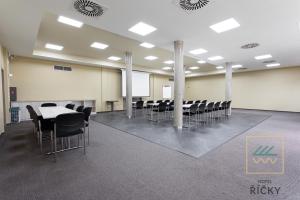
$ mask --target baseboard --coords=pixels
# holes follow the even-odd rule
[[[283,113],[283,112],[287,113],[291,113],[300,114],[300,112],[294,111],[285,111],[271,110],[258,109],[254,109],[240,108],[231,108],[233,109],[246,110],[261,111],[275,112],[279,112]]]

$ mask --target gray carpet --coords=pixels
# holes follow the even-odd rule
[[[91,143],[87,150],[87,154],[84,157],[82,150],[67,152],[58,155],[57,164],[49,157],[39,154],[39,150],[31,134],[32,127],[30,123],[22,123],[8,127],[7,132],[3,137],[5,143],[0,148],[0,200],[72,200],[76,199],[85,200],[142,200],[193,200],[197,199],[206,200],[239,200],[244,199],[263,200],[267,199],[286,200],[295,200],[300,199],[300,166],[298,161],[300,153],[300,114],[245,111],[240,113],[264,114],[272,116],[258,125],[233,139],[216,149],[196,159],[178,152],[147,141],[96,122],[91,122]],[[286,171],[284,175],[278,176],[254,175],[245,175],[244,169],[245,157],[244,159],[245,135],[262,135],[284,134],[286,144]],[[281,187],[281,192],[278,196],[249,195],[249,187],[256,184],[259,179],[271,179],[273,184]]]
[[[165,147],[197,158],[225,143],[236,136],[257,125],[269,117],[269,115],[258,113],[245,113],[232,111],[234,113],[229,118],[223,117],[216,120],[210,120],[208,124],[200,123],[196,123],[192,122],[189,126],[181,131],[178,131],[172,126],[173,120],[169,118],[160,120],[159,122],[155,122],[149,121],[149,116],[145,115],[140,111],[135,118],[128,119],[125,112],[115,112],[101,113],[96,115],[92,119],[98,122],[109,126],[144,139],[151,142],[161,145]]]

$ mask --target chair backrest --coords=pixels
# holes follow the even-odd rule
[[[75,104],[67,104],[65,107],[69,109],[72,109],[73,110],[75,106]]]
[[[211,111],[212,110],[215,103],[213,102],[211,102],[207,104],[207,110]]]
[[[197,112],[198,108],[198,104],[192,104],[190,108],[190,113],[195,114]]]
[[[40,106],[43,107],[55,107],[58,105],[55,103],[44,103]]]
[[[183,104],[186,104],[187,101],[183,100]]]
[[[206,107],[206,104],[202,103],[200,103],[198,107],[198,111],[200,112],[204,112]]]
[[[228,110],[231,106],[231,101],[228,101],[226,107]]]
[[[221,104],[221,108],[226,108],[227,102],[228,101],[223,101]]]
[[[84,120],[85,116],[84,113],[69,113],[65,114],[62,114],[57,116],[55,121],[56,123],[56,131],[57,137],[60,137],[63,132],[63,136],[65,136],[69,133],[75,132],[76,131],[82,128],[84,128],[85,125]]]
[[[30,117],[30,119],[33,119],[32,113],[33,107],[31,105],[27,105],[26,107],[29,113]]]
[[[82,106],[78,106],[76,110],[78,112],[83,112],[84,106],[80,105]]]
[[[137,101],[136,104],[136,108],[138,109],[142,109],[144,104],[144,101]]]
[[[194,102],[198,104],[201,103],[201,100],[197,100],[197,101]]]
[[[203,100],[203,101],[200,102],[203,103],[206,105],[207,104],[207,100]]]
[[[164,101],[160,100],[157,100],[156,103],[162,103]]]
[[[193,104],[193,101],[187,101],[187,104]]]
[[[214,105],[214,109],[219,109],[221,102],[216,102]]]
[[[152,100],[148,100],[146,104],[151,104],[155,102]]]
[[[164,100],[165,103],[169,103],[171,101],[169,100]]]
[[[89,119],[90,115],[91,115],[92,107],[85,107],[83,110],[84,115],[85,117],[84,116],[85,121],[87,121],[88,123]]]
[[[160,104],[159,102],[158,109],[161,113],[162,112],[166,111],[167,104],[165,102],[161,102]]]

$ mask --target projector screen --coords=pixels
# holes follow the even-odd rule
[[[134,71],[132,73],[132,96],[135,97],[146,97],[150,96],[150,75],[149,73]],[[122,96],[125,97],[126,95],[126,70],[122,70]]]

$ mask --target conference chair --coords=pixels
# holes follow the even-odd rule
[[[43,107],[55,107],[58,105],[55,103],[44,103],[40,106]]]
[[[69,109],[73,110],[75,106],[75,104],[67,104],[65,107]]]
[[[191,118],[192,116],[196,116],[197,115],[198,105],[199,104],[192,104],[189,109],[183,111],[183,116],[186,116],[188,119],[188,127],[190,127]]]
[[[54,151],[53,151],[55,162],[56,160],[56,153],[74,149],[80,148],[83,146],[80,146],[79,141],[80,140],[79,136],[83,136],[83,143],[84,155],[86,151],[85,148],[85,119],[85,115],[84,113],[80,113],[76,112],[78,113],[71,113],[58,115],[55,120],[54,129],[54,145],[52,141],[52,146],[54,146]],[[71,147],[70,138],[73,136],[78,136],[78,146],[76,147]],[[63,141],[63,140],[67,138],[69,139],[69,144],[67,149],[64,148]],[[57,149],[57,139],[61,139],[62,143],[60,152]]]
[[[226,111],[225,112],[227,117],[228,117],[230,113],[229,112],[229,111],[231,107],[231,101],[228,101],[226,105]]]
[[[149,114],[149,110],[152,109],[152,104],[155,102],[153,100],[149,100],[146,102],[146,106],[145,104],[144,109],[146,109],[146,114]]]
[[[92,111],[92,107],[85,107],[83,110],[84,115],[85,117],[84,116],[85,123],[85,127],[87,127],[88,129],[88,144],[89,146],[89,141],[90,135],[89,137],[90,133],[89,134],[90,130],[89,132],[89,127],[90,116]]]
[[[144,101],[137,101],[135,105],[133,106],[134,114],[133,112],[134,116],[135,118],[136,116],[136,111],[138,110],[142,110],[143,109]]]
[[[84,106],[80,105],[82,106],[78,106],[76,110],[78,112],[83,112]]]
[[[200,123],[202,122],[206,122],[202,120],[202,116],[205,114],[206,104],[202,103],[200,103],[199,105],[198,103],[197,118]]]
[[[167,104],[163,102],[160,102],[162,103],[158,103],[160,104],[151,111],[157,114],[157,120],[155,121],[159,122],[160,118],[160,115],[163,113],[165,116],[167,108]]]
[[[226,111],[227,101],[223,101],[220,106],[220,111],[224,111],[223,115],[224,114],[225,117],[226,115]]]
[[[162,103],[164,101],[160,100],[157,100],[156,103]]]
[[[174,109],[174,101],[171,101],[169,104],[168,103],[166,108],[167,116],[169,116],[169,118],[172,118]]]
[[[213,106],[213,110],[214,118],[217,119],[219,118],[219,111],[221,102],[216,102]]]
[[[39,118],[35,119],[34,111],[35,112],[32,106],[31,105],[27,105],[26,108],[27,109],[34,126],[33,127],[33,133],[34,137],[37,137],[38,144],[39,143],[39,139],[38,124],[38,119]]]
[[[201,103],[201,100],[198,100],[194,102],[197,104]]]
[[[213,110],[214,102],[209,102],[211,103],[208,103],[206,107],[205,112],[207,116],[208,122],[211,118],[212,120],[212,114]]]
[[[203,103],[206,105],[207,104],[207,100],[203,100],[203,101],[200,102]]]
[[[165,100],[162,102],[168,103],[171,101],[169,100]]]
[[[187,104],[193,104],[195,102],[193,101],[187,101],[186,105]]]

